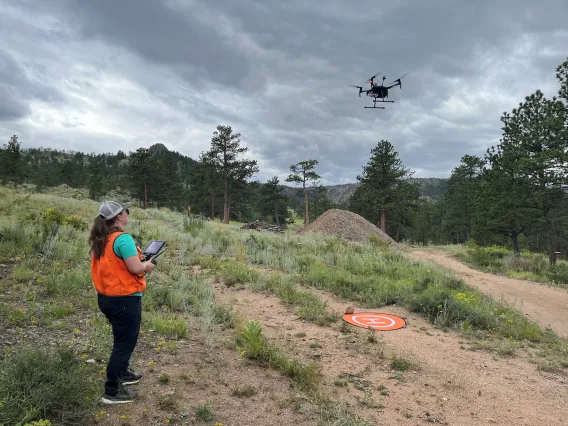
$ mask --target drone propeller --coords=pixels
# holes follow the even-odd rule
[[[363,87],[361,86],[349,85],[349,86],[357,88],[359,88],[359,95],[360,97],[363,90]]]
[[[369,82],[374,79],[378,76],[382,75],[381,72],[377,72],[376,74],[367,80],[367,82]]]
[[[400,77],[397,79],[396,79],[390,83],[388,83],[388,87],[389,86],[393,84],[398,82],[401,89],[402,86],[401,81],[401,79],[407,75],[409,74],[407,73],[406,73],[404,74]]]

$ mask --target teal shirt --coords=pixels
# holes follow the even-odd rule
[[[114,251],[117,256],[122,259],[125,259],[129,257],[138,255],[138,253],[135,242],[131,235],[127,234],[122,234],[115,239],[113,246]],[[131,295],[132,296],[142,296],[143,292],[139,292]]]

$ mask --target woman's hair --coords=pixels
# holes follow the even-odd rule
[[[104,254],[104,249],[108,235],[114,232],[121,231],[119,227],[114,225],[116,217],[111,219],[107,221],[102,216],[97,216],[95,219],[91,228],[89,239],[88,241],[91,249],[91,253],[98,259]]]

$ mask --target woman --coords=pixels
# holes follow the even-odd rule
[[[128,224],[129,204],[123,205],[114,201],[105,201],[100,206],[98,215],[95,219],[90,232],[89,243],[91,251],[91,274],[93,283],[98,295],[98,306],[111,324],[114,339],[112,352],[107,367],[105,393],[100,401],[106,404],[117,404],[130,402],[137,397],[137,392],[127,390],[123,385],[136,383],[143,377],[129,370],[129,362],[133,351],[137,343],[141,320],[141,297],[146,288],[145,274],[156,268],[150,259],[142,263],[141,251],[131,236],[124,232],[124,227]]]

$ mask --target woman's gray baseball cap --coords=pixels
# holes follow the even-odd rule
[[[132,203],[120,203],[116,201],[104,201],[99,208],[99,215],[106,220],[112,219],[119,214],[125,209],[127,209],[132,206]]]

